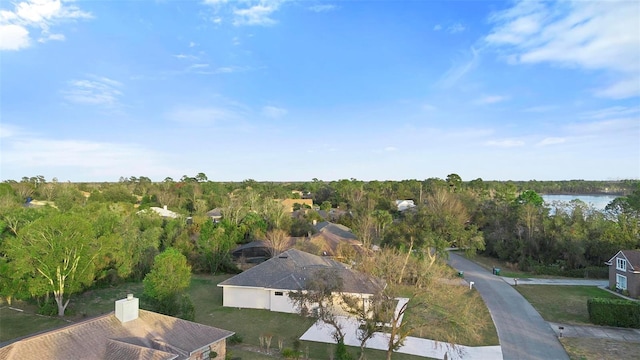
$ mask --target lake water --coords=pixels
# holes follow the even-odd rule
[[[579,195],[541,195],[546,204],[550,204],[555,201],[568,202],[577,199],[582,201],[587,204],[592,205],[595,209],[600,211],[604,210],[606,206],[613,200],[619,196],[613,195]]]

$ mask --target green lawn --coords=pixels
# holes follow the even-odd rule
[[[567,286],[545,285],[520,285],[514,288],[520,292],[534,307],[546,321],[573,324],[590,324],[587,308],[587,300],[594,297],[613,298],[617,298],[617,296],[597,287],[591,286]]]
[[[10,309],[5,305],[0,308],[0,343],[12,339],[28,335],[34,333],[59,327],[70,323],[56,317],[46,317],[34,314],[37,307],[21,303],[16,303],[11,306],[25,310],[22,312]]]
[[[293,314],[280,313],[263,310],[228,308],[222,307],[222,289],[215,286],[231,275],[212,276],[206,275],[194,275],[189,292],[196,309],[195,320],[201,323],[234,331],[242,337],[244,346],[230,346],[234,358],[249,359],[263,359],[274,358],[267,355],[254,353],[252,350],[260,347],[259,337],[268,334],[273,336],[271,349],[277,349],[280,338],[285,348],[292,348],[295,340],[301,336],[312,324],[314,320]],[[69,313],[64,320],[77,321],[113,311],[115,300],[125,298],[129,292],[138,297],[142,296],[142,283],[126,283],[115,287],[92,290],[73,297],[68,309]],[[16,312],[5,307],[0,310],[0,341],[5,341],[37,332],[65,325],[69,322],[53,317],[43,317],[35,315],[36,307],[21,302],[13,306],[27,310],[23,312]],[[309,353],[311,359],[326,359],[333,350],[334,345],[311,342],[301,342],[300,350]],[[481,340],[461,342],[467,345],[493,345],[498,343],[492,322]],[[438,335],[447,329],[436,329],[432,326],[417,330],[415,334],[438,339]],[[490,321],[486,308],[477,294],[470,294],[467,302],[481,307]],[[385,359],[385,352],[367,349],[367,360]],[[401,354],[394,354],[394,360],[416,360],[422,358]],[[359,348],[349,347],[351,354],[357,356]],[[143,301],[141,307],[146,307]]]

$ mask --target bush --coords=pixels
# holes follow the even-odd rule
[[[231,345],[239,344],[243,342],[243,340],[242,336],[236,333],[234,333],[230,338],[229,336],[228,343]]]
[[[38,314],[48,316],[57,316],[58,314],[58,309],[57,304],[53,298],[49,298],[48,301],[44,302],[38,309]]]
[[[640,302],[621,299],[590,298],[587,303],[590,321],[594,324],[599,325],[636,328],[640,329]]]
[[[302,355],[300,351],[297,351],[293,349],[289,348],[284,348],[281,353],[284,359],[297,359]]]
[[[535,265],[531,267],[531,271],[536,274],[541,275],[546,275],[579,278],[602,279],[608,278],[609,272],[608,267],[598,267],[594,266],[577,269],[566,269],[563,267],[556,265]]]

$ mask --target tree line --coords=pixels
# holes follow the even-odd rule
[[[471,253],[480,252],[508,261],[525,270],[570,271],[599,266],[618,250],[640,248],[640,183],[636,181],[600,182],[592,188],[594,182],[570,181],[575,190],[582,183],[593,192],[609,192],[615,188],[621,195],[601,213],[578,201],[566,204],[544,205],[539,195],[541,189],[530,182],[486,182],[479,179],[464,182],[456,173],[441,179],[391,181],[364,181],[349,179],[328,182],[316,179],[308,182],[259,182],[251,179],[235,183],[210,181],[204,173],[175,180],[168,178],[156,183],[145,176],[122,178],[116,183],[64,183],[38,176],[0,184],[0,293],[6,300],[27,299],[45,304],[54,300],[59,315],[63,315],[71,295],[89,288],[127,281],[140,281],[152,272],[156,257],[166,251],[183,256],[190,271],[212,273],[237,271],[229,253],[237,245],[258,239],[277,244],[287,237],[304,237],[314,232],[313,221],[321,221],[331,213],[331,220],[350,227],[368,249],[378,247],[406,254],[407,259],[418,257],[427,264],[433,264],[445,257],[447,248],[458,247]],[[407,284],[421,282],[419,272],[413,271],[408,259],[392,276]],[[296,207],[300,210],[290,214],[277,200],[303,197],[313,199],[314,208]],[[154,206],[168,208],[184,216],[174,219],[160,217],[149,209]],[[399,212],[394,201],[399,199],[412,199],[417,207]],[[359,255],[346,247],[340,250],[340,257],[353,260]],[[223,219],[214,223],[206,212],[215,208],[220,210]],[[320,250],[302,241],[303,249],[312,253]],[[158,294],[157,288],[149,285],[149,294]],[[174,293],[171,307],[181,300]]]

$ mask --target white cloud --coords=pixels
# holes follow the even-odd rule
[[[437,107],[433,105],[429,104],[423,104],[422,107],[423,110],[428,111],[432,111],[437,110]]]
[[[537,143],[536,146],[544,146],[560,144],[566,142],[566,140],[565,138],[555,137],[550,137],[546,138]]]
[[[273,106],[266,106],[262,108],[262,114],[267,117],[276,119],[285,116],[288,112],[286,109]]]
[[[465,26],[458,22],[451,25],[447,28],[447,31],[452,34],[460,33],[461,32],[465,31]]]
[[[278,22],[271,17],[274,12],[278,10],[279,6],[279,2],[262,2],[247,8],[239,9],[235,8],[233,12],[235,16],[233,23],[236,26],[248,25],[249,26],[270,26],[275,24]]]
[[[494,25],[492,32],[484,38],[487,44],[505,49],[508,57],[512,63],[548,63],[573,68],[592,70],[602,70],[608,73],[612,81],[593,92],[597,96],[619,99],[640,96],[640,31],[640,20],[637,3],[633,1],[576,1],[545,3],[522,0],[511,8],[494,14],[489,19]]]
[[[436,25],[435,25],[433,29],[434,31],[438,31],[442,30],[442,25],[438,24]]]
[[[505,148],[520,147],[525,145],[524,141],[511,139],[506,139],[502,140],[494,140],[485,142],[485,146],[498,147]]]
[[[174,55],[172,55],[176,58],[181,60],[185,59],[194,60],[198,60],[198,57],[193,55],[186,54],[182,54],[183,53]]]
[[[0,50],[21,50],[31,45],[30,29],[39,29],[41,34],[38,41],[43,42],[50,40],[64,40],[64,35],[58,33],[50,34],[50,28],[64,22],[80,19],[88,19],[92,18],[91,13],[83,11],[79,7],[69,4],[69,1],[55,0],[31,0],[14,3],[14,11],[6,10],[0,11]]]
[[[68,84],[68,88],[61,92],[68,101],[79,104],[99,105],[108,106],[114,106],[118,104],[119,98],[123,95],[120,89],[123,85],[119,82],[105,77],[100,77],[92,75],[87,78],[89,79],[71,80]]]
[[[319,5],[314,5],[307,8],[308,10],[319,13],[333,11],[337,9],[337,6],[332,4],[317,4]]]
[[[495,95],[488,95],[490,96],[485,96],[474,101],[474,104],[481,105],[493,104],[497,103],[502,102],[508,99],[510,97],[505,96]]]
[[[18,50],[26,48],[30,45],[30,41],[29,32],[25,27],[19,25],[11,24],[6,25],[0,25],[0,50]]]

